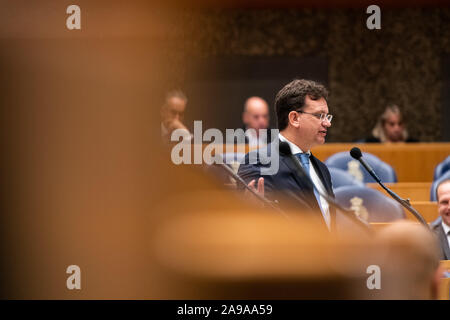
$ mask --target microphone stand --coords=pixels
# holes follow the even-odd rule
[[[314,184],[309,176],[305,172],[303,168],[298,161],[295,155],[291,153],[289,156],[294,163],[297,170],[297,174],[306,181],[309,187],[314,190],[315,189],[328,203],[332,207],[342,212],[357,224],[362,227],[368,231],[373,235],[374,231],[368,223],[357,216],[354,211],[345,208],[340,205],[332,198],[328,195],[321,192]]]
[[[303,167],[300,163],[296,156],[292,154],[292,152],[289,146],[286,142],[280,142],[280,151],[289,157],[294,164],[296,169],[296,173],[307,183],[309,188],[318,192],[328,203],[332,207],[342,212],[360,226],[367,230],[369,233],[373,233],[373,230],[369,224],[357,216],[354,211],[345,208],[340,205],[331,197],[327,194],[325,194],[318,189],[314,184],[309,175],[307,175]]]
[[[429,228],[428,224],[422,216],[416,209],[411,206],[409,199],[404,199],[399,196],[394,192],[385,186],[378,177],[370,166],[363,160],[362,157],[356,158],[363,166],[376,181],[390,196],[404,207],[416,217],[419,221],[420,222]]]

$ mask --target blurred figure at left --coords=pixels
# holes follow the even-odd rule
[[[184,120],[184,115],[186,108],[188,100],[185,94],[180,90],[171,90],[166,95],[165,102],[161,109],[161,134],[163,141],[168,142],[171,140],[171,136],[173,131],[177,129],[181,130],[184,140],[191,140],[192,136],[191,134],[183,122]]]

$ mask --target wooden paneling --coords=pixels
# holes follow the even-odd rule
[[[442,278],[441,280],[440,278],[438,297],[439,300],[450,300],[450,278]],[[440,263],[441,268],[448,273],[450,273],[450,260],[442,260]]]
[[[371,225],[370,226],[376,231],[378,231],[383,228],[387,226],[393,224],[389,222],[373,222],[369,224]]]
[[[450,153],[450,143],[419,143],[397,144],[370,144],[326,143],[326,144],[313,148],[312,151],[316,157],[323,161],[333,154],[341,151],[349,152],[353,146],[359,147],[361,151],[373,154],[392,166],[396,172],[399,182],[431,182],[433,178],[434,169],[436,165],[444,160]]]
[[[437,204],[436,202],[422,201],[415,202],[411,202],[411,204],[424,218],[427,223],[433,222],[438,216]],[[418,222],[417,218],[411,213],[408,210],[404,209],[408,220],[410,220],[414,222]],[[371,223],[371,226],[375,228],[376,231],[381,228],[392,223]]]
[[[400,182],[398,183],[386,183],[385,185],[394,192],[401,197],[405,199],[410,199],[410,201],[430,201],[430,194],[431,182]],[[387,192],[377,183],[367,183],[366,186],[378,190],[384,194],[389,196]]]
[[[426,222],[430,223],[432,222],[439,216],[437,202],[423,201],[412,201],[411,204],[424,218]],[[408,219],[415,221],[417,221],[417,220],[409,211],[405,210]]]

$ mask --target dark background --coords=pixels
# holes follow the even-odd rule
[[[431,4],[425,7],[381,7],[381,30],[367,30],[366,25],[366,7],[338,8],[253,8],[249,9],[231,8],[193,8],[175,13],[166,41],[171,80],[165,87],[184,89],[189,96],[187,119],[192,126],[192,120],[204,120],[204,127],[233,128],[240,126],[243,102],[249,95],[260,95],[267,100],[273,110],[273,97],[281,86],[296,77],[303,77],[321,80],[330,88],[330,113],[335,115],[328,142],[348,142],[369,135],[378,117],[388,103],[396,103],[404,112],[410,135],[424,142],[441,141],[450,141],[450,133],[446,125],[449,121],[450,101],[449,97],[450,11],[449,7],[436,7]],[[197,70],[191,66],[202,60]],[[213,66],[206,71],[205,65]]]
[[[166,298],[171,288],[152,260],[149,235],[156,234],[156,219],[179,213],[215,212],[216,208],[231,210],[242,203],[210,196],[202,191],[218,188],[196,172],[174,170],[160,148],[160,106],[166,90],[177,87],[190,94],[187,115],[191,120],[205,120],[205,126],[234,127],[240,124],[242,105],[247,95],[260,94],[272,105],[277,89],[294,76],[313,78],[324,81],[331,91],[330,112],[335,115],[329,141],[350,141],[368,133],[387,102],[396,102],[404,109],[411,133],[423,141],[448,140],[449,99],[450,9],[423,1],[424,7],[382,8],[382,30],[370,31],[365,26],[367,5],[303,8],[278,7],[276,2],[258,2],[247,8],[248,2],[228,1],[234,5],[225,8],[220,0],[209,6],[182,4],[168,8],[154,7],[150,1],[76,0],[82,11],[82,31],[68,31],[65,23],[67,6],[75,2],[67,0],[10,0],[1,2],[0,19],[0,143],[2,147],[1,181],[2,201],[0,220],[0,266],[1,298],[44,299],[125,299]],[[66,266],[76,264],[82,268],[83,290],[74,293],[66,289]]]
[[[236,56],[238,57],[220,58],[200,60],[193,64],[192,73],[188,73],[189,78],[186,84],[186,93],[189,98],[189,109],[187,123],[192,122],[197,119],[201,119],[205,128],[211,127],[223,130],[227,128],[237,128],[242,126],[241,115],[245,100],[250,96],[259,96],[263,98],[272,106],[276,93],[288,82],[297,77],[302,77],[318,81],[327,84],[327,61],[323,58],[305,58],[301,59],[285,57],[258,57],[254,58]],[[271,117],[271,125],[276,127],[274,108],[270,107]]]

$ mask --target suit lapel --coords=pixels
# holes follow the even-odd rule
[[[303,199],[307,199],[306,200],[314,210],[319,210],[320,212],[320,209],[313,192],[304,181],[300,178],[298,174],[295,166],[290,158],[286,156],[282,156],[282,160],[284,163],[289,169],[291,173],[303,194],[304,195],[300,195]]]
[[[292,159],[291,159],[288,157],[283,157],[282,159],[283,161],[293,174],[293,176],[295,180],[301,189],[309,189],[307,184],[301,179],[297,173],[297,171],[295,166],[293,163]]]
[[[443,225],[439,225],[439,238],[445,257],[444,255],[444,259],[449,260],[450,258],[450,249],[447,237],[442,226]]]
[[[280,153],[280,157],[281,161],[285,164],[291,173],[300,189],[301,193],[299,196],[307,201],[312,209],[317,212],[321,212],[319,205],[312,189],[298,176],[296,168],[290,157]],[[311,155],[310,159],[318,174],[324,186],[328,193],[330,193],[331,186],[328,183],[324,177],[323,172],[319,166],[315,157]],[[335,212],[330,206],[331,224],[331,230],[334,230]],[[325,226],[325,221],[321,216],[321,220]]]

